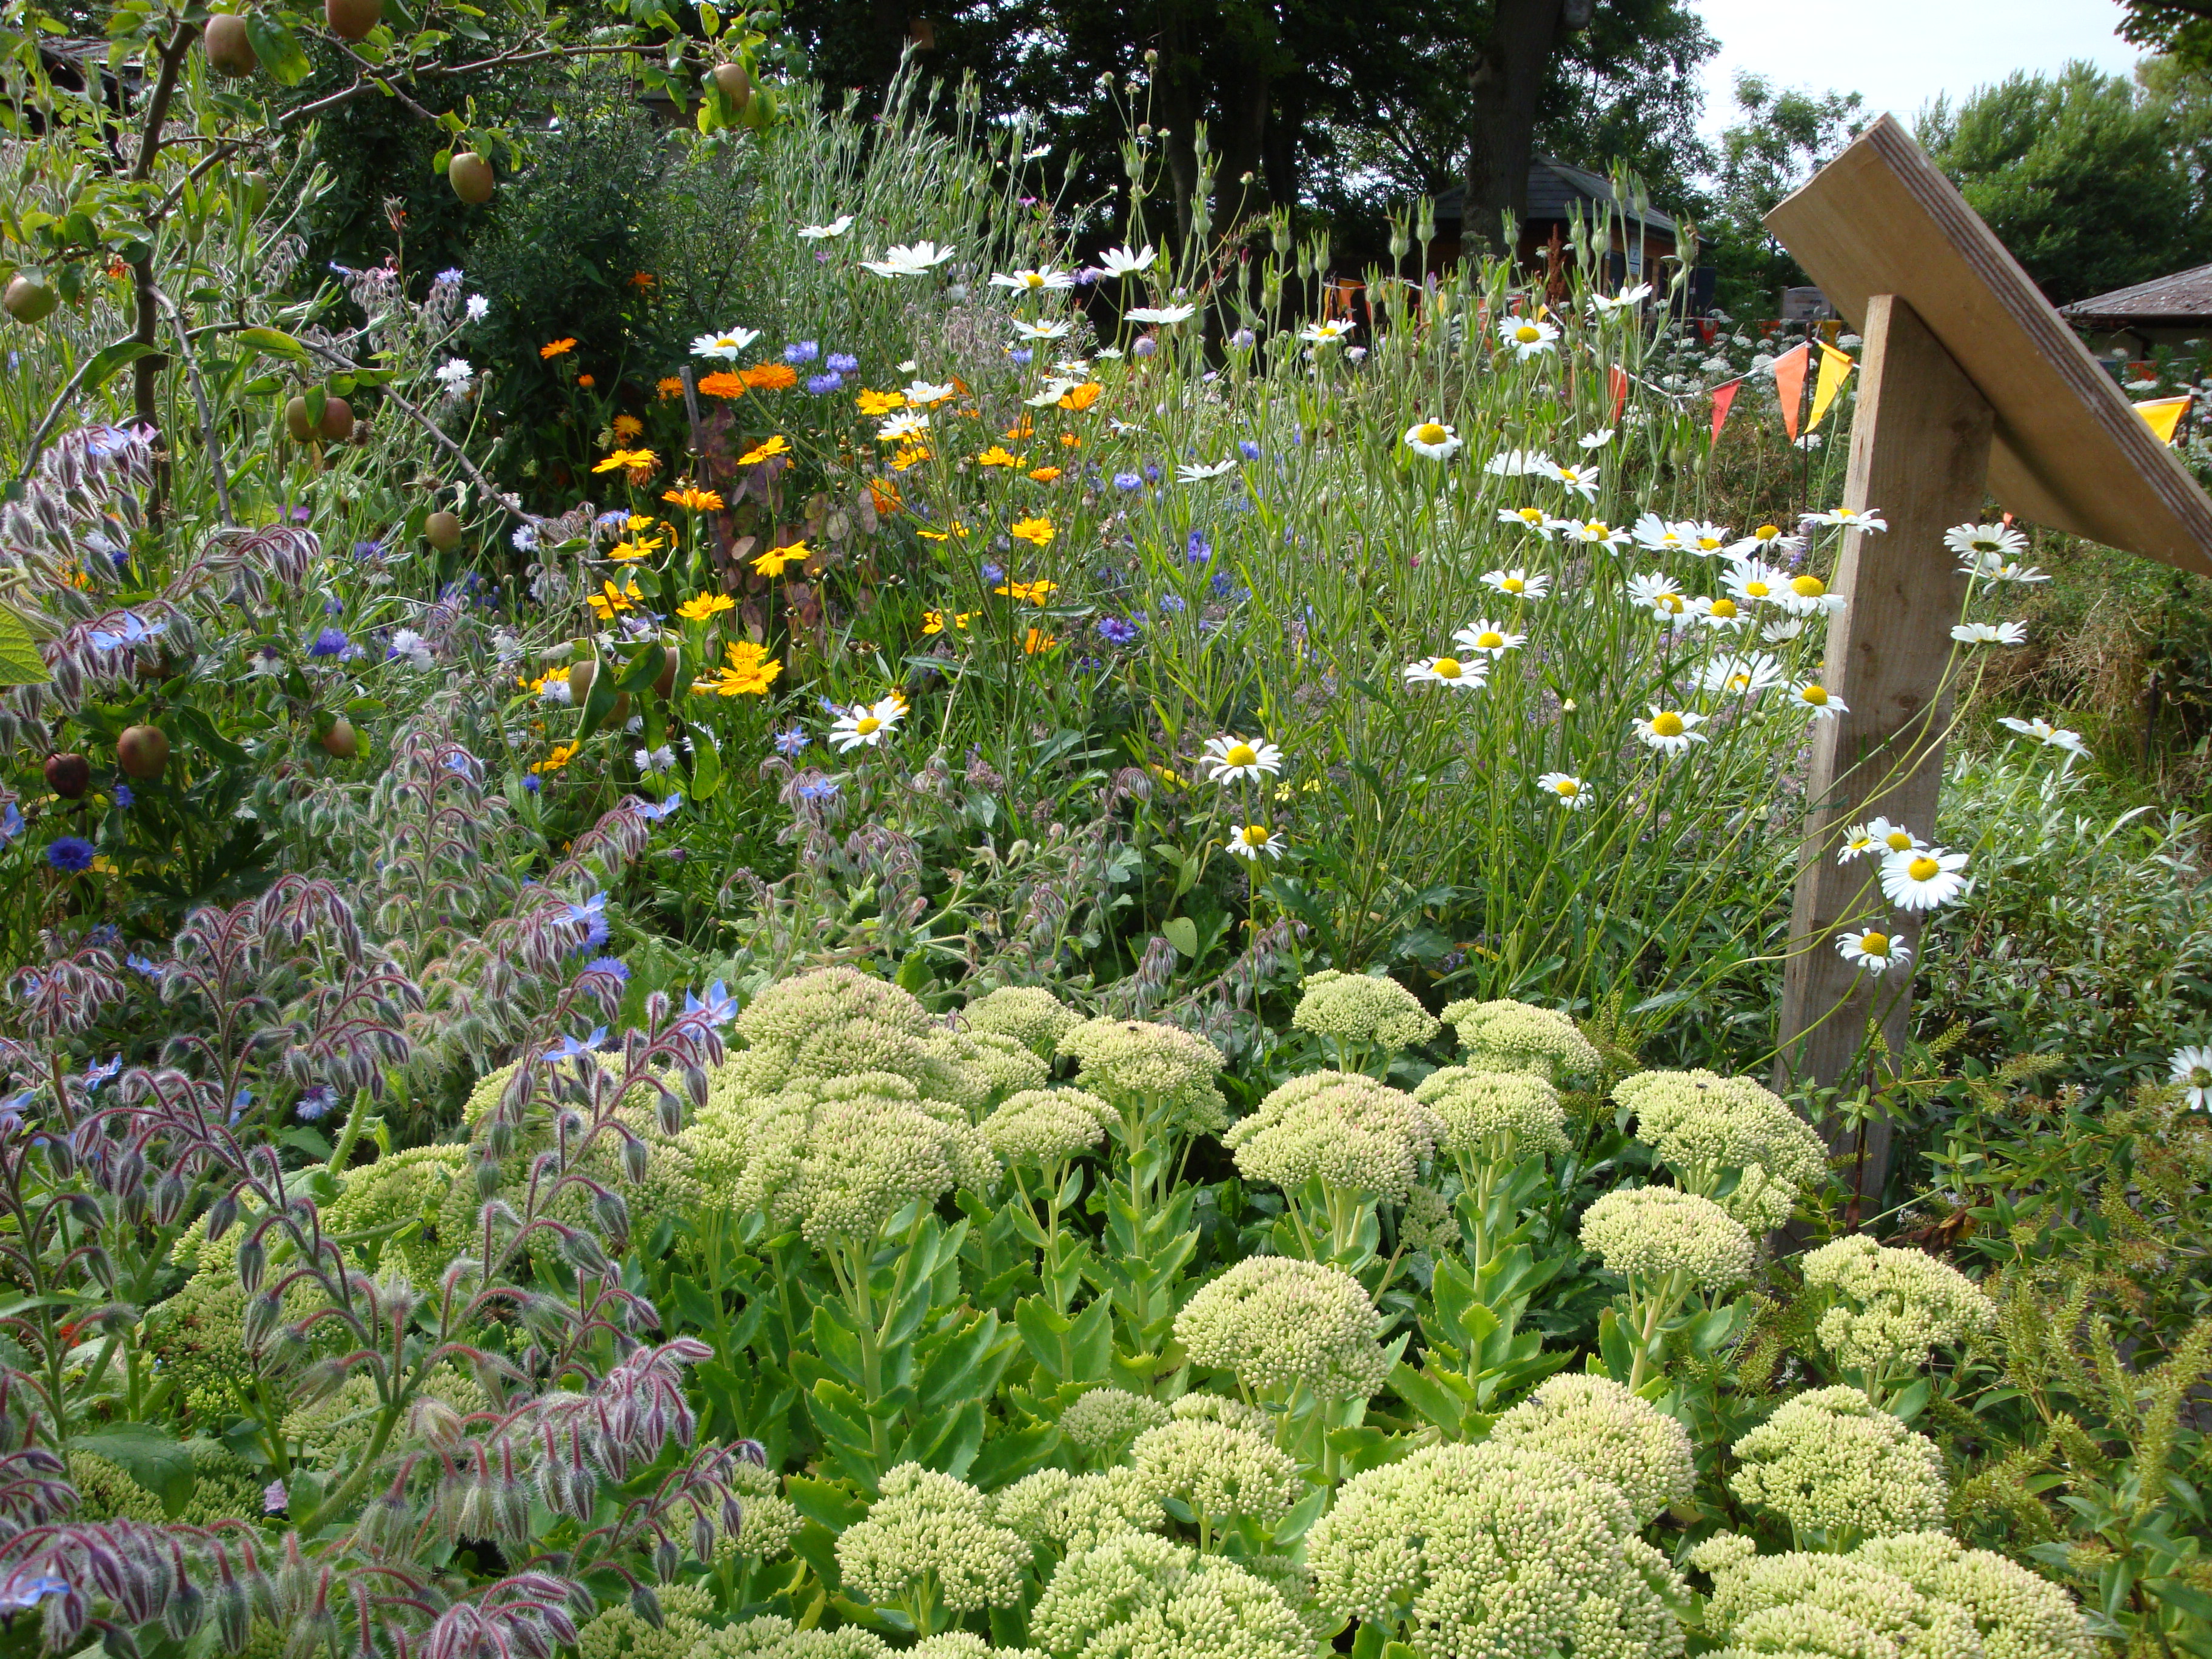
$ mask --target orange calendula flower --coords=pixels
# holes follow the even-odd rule
[[[923,611],[921,632],[926,635],[932,635],[943,632],[946,625],[946,619],[943,612],[933,610]],[[951,621],[956,629],[963,631],[968,628],[973,612],[955,613]]]
[[[703,622],[711,620],[714,616],[734,608],[734,600],[726,595],[719,593],[702,593],[684,601],[678,608],[677,614],[685,620]]]
[[[1055,649],[1059,643],[1056,637],[1046,635],[1035,627],[1027,630],[1023,647],[1025,653],[1034,654]]]
[[[785,390],[795,386],[798,378],[794,368],[780,362],[757,365],[742,371],[740,377],[748,387],[763,390]]]
[[[591,389],[596,386],[595,377],[588,374],[579,374],[577,384],[580,388]]]
[[[626,441],[641,434],[643,428],[642,422],[635,416],[624,414],[617,416],[611,423],[611,429],[617,441]]]
[[[1006,430],[1001,435],[1010,441],[1018,441],[1033,435],[1034,427],[1032,422],[1025,417]]]
[[[554,772],[562,769],[573,759],[579,750],[580,744],[574,743],[556,745],[544,759],[532,764],[529,770],[539,774]]]
[[[782,546],[769,549],[753,560],[754,568],[764,576],[780,577],[787,565],[804,561],[811,556],[811,550],[803,540]]]
[[[1040,483],[1051,483],[1061,475],[1061,468],[1053,465],[1043,465],[1030,471],[1027,475],[1031,479]]]
[[[745,384],[738,374],[726,371],[720,371],[705,375],[697,383],[696,390],[702,395],[726,398],[736,398],[744,395],[746,389]]]
[[[660,379],[657,384],[659,397],[664,400],[682,397],[684,385],[680,378],[672,376]]]
[[[791,454],[790,444],[780,434],[768,438],[740,458],[737,464],[740,465],[754,465],[777,457]]]
[[[1001,446],[993,445],[976,458],[978,464],[982,466],[1015,468],[1022,465],[1024,459],[1015,455]]]
[[[550,360],[571,352],[576,345],[576,340],[572,337],[556,340],[539,348],[541,359]]]
[[[1009,582],[993,590],[998,594],[1010,596],[1018,600],[1042,605],[1058,585],[1048,580],[1041,580],[1032,582]]]
[[[1018,520],[1009,526],[1008,534],[1014,538],[1025,541],[1041,549],[1048,545],[1056,534],[1055,528],[1048,518],[1040,516]]]
[[[718,492],[687,484],[665,491],[661,499],[694,512],[721,510],[725,505],[723,498]]]
[[[657,276],[648,272],[640,271],[634,274],[628,279],[630,285],[641,290],[649,289],[657,285]]]
[[[1072,433],[1061,434],[1058,441],[1065,447],[1070,448],[1079,447],[1083,441],[1079,435]]]
[[[870,495],[874,509],[881,515],[896,514],[903,510],[903,498],[894,483],[884,479],[872,479],[869,483]]]
[[[906,405],[908,400],[902,392],[896,391],[881,392],[862,389],[856,399],[856,404],[862,416],[873,416],[889,414]]]
[[[1062,410],[1079,412],[1091,407],[1103,393],[1103,385],[1091,380],[1073,387],[1060,398],[1057,406]]]
[[[623,589],[617,589],[611,580],[603,582],[603,592],[587,596],[591,607],[601,620],[610,620],[619,612],[629,611],[642,597],[633,580]]]

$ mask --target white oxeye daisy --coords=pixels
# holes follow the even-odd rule
[[[2026,720],[2006,716],[2000,718],[1998,723],[2020,735],[2033,738],[2041,744],[2059,748],[2075,754],[2086,755],[2087,751],[2081,733],[2059,727],[2039,717]]]
[[[1682,538],[1686,550],[1699,557],[1709,557],[1724,551],[1731,544],[1730,532],[1724,527],[1706,521],[1684,521],[1674,526]]]
[[[1790,578],[1777,594],[1777,601],[1791,615],[1806,616],[1837,612],[1844,609],[1847,602],[1842,595],[1831,592],[1823,579],[1807,572]]]
[[[2212,1110],[2212,1046],[2197,1045],[2178,1049],[2170,1059],[2170,1082],[2183,1088],[2185,1103],[2192,1109],[2201,1111]]]
[[[1878,509],[1855,509],[1843,505],[1826,511],[1804,515],[1808,523],[1878,532],[1886,531],[1887,526]]]
[[[1577,441],[1578,447],[1587,452],[1597,450],[1608,445],[1615,434],[1615,428],[1607,428],[1583,434]]]
[[[1747,536],[1735,542],[1723,550],[1729,556],[1735,559],[1759,558],[1769,560],[1802,549],[1804,545],[1803,538],[1789,536],[1771,523],[1759,526]]]
[[[1449,656],[1437,656],[1407,665],[1402,675],[1408,683],[1428,682],[1468,690],[1480,689],[1485,683],[1489,671],[1487,660],[1479,659],[1464,660]]]
[[[1955,526],[1945,532],[1943,538],[1946,547],[1960,556],[1967,574],[2016,559],[2027,550],[2028,541],[2025,534],[2006,524],[1968,524]]]
[[[1264,856],[1272,859],[1279,859],[1285,845],[1279,835],[1258,823],[1248,823],[1231,832],[1228,839],[1227,850],[1236,856],[1255,861]]]
[[[1698,714],[1652,708],[1649,717],[1634,720],[1634,730],[1638,738],[1654,749],[1670,755],[1679,755],[1686,751],[1692,744],[1707,741],[1705,735],[1694,730],[1705,718]]]
[[[2047,582],[2052,579],[2038,568],[2023,565],[2016,562],[2003,562],[1983,567],[1978,572],[1961,566],[1962,574],[1978,574],[1984,581],[2013,583],[2025,585]]]
[[[801,226],[796,234],[802,240],[817,240],[840,239],[849,230],[854,222],[853,215],[838,216],[827,224]]]
[[[1015,319],[1012,325],[1018,338],[1032,342],[1057,340],[1067,337],[1073,325],[1064,319],[1034,322]]]
[[[1596,466],[1563,463],[1552,465],[1546,475],[1571,491],[1580,494],[1586,500],[1594,500],[1599,483],[1601,469]]]
[[[864,745],[879,746],[907,712],[905,702],[895,693],[872,704],[856,704],[834,723],[830,736],[840,753]]]
[[[1207,739],[1202,763],[1211,781],[1225,785],[1244,781],[1258,782],[1265,776],[1279,773],[1282,768],[1282,752],[1277,745],[1264,740],[1248,740],[1232,733]]]
[[[1514,351],[1521,362],[1553,349],[1559,337],[1559,329],[1549,322],[1535,318],[1507,318],[1501,325],[1501,336],[1504,347]]]
[[[1973,623],[1954,625],[1950,631],[1951,637],[1960,643],[1972,645],[1994,644],[2017,646],[2025,643],[2026,628],[2024,622],[2010,621],[2001,623]]]
[[[1012,273],[994,273],[989,279],[989,285],[1020,292],[1039,292],[1070,289],[1074,286],[1074,277],[1071,272],[1048,268],[1041,269],[1024,269]]]
[[[717,359],[727,362],[734,360],[760,337],[760,331],[733,326],[717,333],[697,336],[691,343],[692,354],[696,356]]]
[[[1297,337],[1311,344],[1339,343],[1349,337],[1356,331],[1356,325],[1349,320],[1330,319],[1308,323],[1297,331]]]
[[[1551,795],[1561,807],[1571,811],[1580,810],[1589,804],[1590,798],[1583,781],[1571,775],[1553,771],[1541,775],[1536,781],[1536,787]]]
[[[1440,460],[1449,459],[1464,446],[1451,425],[1427,419],[1408,427],[1402,439],[1407,447],[1425,458]]]
[[[928,415],[908,409],[900,411],[881,422],[877,429],[878,440],[885,442],[908,442],[926,436],[931,427]]]
[[[1680,526],[1664,520],[1656,513],[1646,512],[1639,516],[1631,532],[1638,545],[1650,551],[1687,551],[1687,544]]]
[[[1188,463],[1179,464],[1177,471],[1178,482],[1187,483],[1204,482],[1222,477],[1237,469],[1240,463],[1234,457],[1211,464]]]
[[[1886,897],[1900,908],[1910,910],[1932,909],[1955,900],[1966,883],[1961,872],[1968,861],[1967,854],[1949,852],[1939,847],[1931,846],[1890,854],[1882,866],[1880,880]]]
[[[1770,653],[1756,653],[1743,656],[1721,656],[1706,665],[1699,672],[1700,687],[1708,691],[1742,697],[1756,696],[1780,684],[1784,676],[1779,664]]]
[[[1542,539],[1549,541],[1557,530],[1562,527],[1567,521],[1553,520],[1541,509],[1534,507],[1524,507],[1517,508],[1500,508],[1498,520],[1502,523],[1516,525],[1537,533]]]
[[[1455,643],[1471,653],[1495,659],[1525,643],[1526,635],[1508,632],[1503,625],[1484,618],[1471,626],[1460,629],[1454,636]]]
[[[957,386],[950,383],[932,383],[918,380],[909,382],[902,391],[911,404],[927,407],[949,400],[958,393]]]
[[[1493,455],[1486,464],[1486,470],[1495,476],[1513,477],[1534,475],[1551,476],[1556,465],[1542,453],[1517,449],[1510,449]]]
[[[1817,681],[1808,680],[1792,688],[1791,697],[1795,704],[1809,711],[1814,717],[1832,719],[1842,713],[1850,712],[1847,704]]]
[[[1109,277],[1122,277],[1148,270],[1156,259],[1156,249],[1148,243],[1139,251],[1133,252],[1124,246],[1107,250],[1099,256],[1098,266]]]
[[[1880,854],[1884,849],[1869,825],[1861,824],[1845,830],[1838,854],[1838,863],[1849,863],[1860,857],[1873,854]]]
[[[1909,948],[1891,934],[1875,929],[1843,932],[1836,939],[1837,947],[1845,961],[1863,971],[1881,973],[1909,964],[1911,953]]]
[[[887,249],[880,260],[860,262],[863,268],[882,277],[891,278],[921,276],[953,258],[954,249],[949,245],[941,246],[927,240],[910,245],[896,245]]]
[[[1645,573],[1632,576],[1626,584],[1626,593],[1630,602],[1638,609],[1650,611],[1662,617],[1678,617],[1685,615],[1688,609],[1688,602],[1680,587],[1672,578],[1661,573]]]
[[[1762,560],[1753,557],[1740,561],[1723,579],[1723,585],[1738,605],[1746,607],[1765,603],[1777,603],[1788,585],[1784,573]]]
[[[1719,596],[1711,598],[1700,597],[1692,601],[1692,611],[1698,623],[1720,631],[1738,631],[1748,626],[1751,619],[1733,598]]]
[[[1499,593],[1525,599],[1540,599],[1549,593],[1551,577],[1545,574],[1532,574],[1522,567],[1487,572],[1480,579],[1483,583]]]
[[[1650,297],[1654,290],[1649,283],[1642,283],[1630,287],[1614,297],[1595,293],[1589,296],[1592,307],[1601,318],[1607,318],[1627,312]]]
[[[457,393],[472,380],[474,370],[465,359],[450,358],[434,372],[434,378],[450,392]]]
[[[1123,313],[1126,319],[1138,323],[1156,325],[1172,325],[1186,321],[1196,313],[1197,308],[1194,305],[1186,304],[1157,307],[1149,307],[1132,308]]]
[[[1863,836],[1874,844],[1874,849],[1886,859],[1910,852],[1923,850],[1927,844],[1902,824],[1894,823],[1883,816],[1876,816],[1849,833],[1853,836]]]
[[[1802,617],[1787,617],[1769,622],[1760,628],[1760,637],[1763,641],[1771,644],[1783,644],[1798,638],[1804,633],[1807,624]]]
[[[1591,520],[1583,521],[1565,520],[1559,522],[1570,541],[1616,550],[1627,541],[1626,532],[1600,520]]]

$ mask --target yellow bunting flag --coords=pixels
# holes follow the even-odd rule
[[[1821,355],[1808,429],[1817,428],[1854,365],[1853,360],[1846,354],[1823,343],[1820,347]]]
[[[2180,421],[2192,402],[2192,394],[2184,394],[2178,397],[2152,400],[2134,404],[2136,410],[2161,441],[2169,444],[2173,441]]]

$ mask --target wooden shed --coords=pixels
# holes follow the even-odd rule
[[[1638,212],[1620,204],[1605,176],[1540,156],[1531,161],[1527,191],[1528,211],[1522,222],[1516,253],[1523,262],[1532,258],[1557,234],[1563,242],[1570,239],[1572,220],[1579,216],[1586,224],[1601,216],[1610,219],[1616,276],[1624,282],[1661,281],[1656,262],[1677,252],[1681,229],[1673,216],[1650,206]],[[1436,199],[1437,240],[1431,252],[1433,264],[1455,262],[1462,252],[1464,191],[1462,186],[1443,193]]]
[[[2060,314],[2086,336],[2092,349],[2108,359],[2143,359],[2159,346],[2178,347],[2191,340],[2212,339],[2212,264],[2207,264],[2060,307]]]

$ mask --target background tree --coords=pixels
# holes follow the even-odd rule
[[[1802,185],[1859,134],[1867,120],[1860,94],[1778,88],[1765,77],[1740,72],[1733,88],[1741,118],[1723,132],[1715,166],[1712,213],[1705,226],[1708,259],[1718,270],[1717,299],[1724,310],[1772,315],[1778,307],[1780,289],[1808,281],[1802,269],[1765,228],[1764,216]]]

